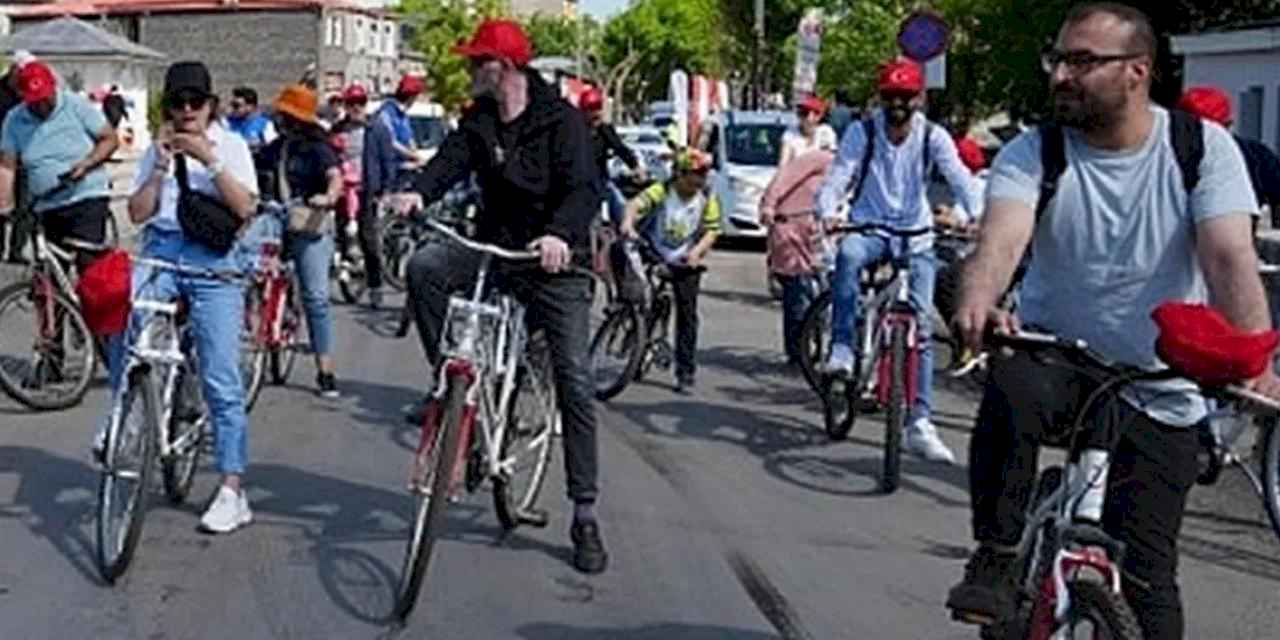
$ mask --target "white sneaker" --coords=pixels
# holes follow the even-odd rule
[[[201,519],[201,528],[207,532],[220,534],[229,533],[252,522],[252,513],[243,490],[238,493],[223,485],[218,490],[213,501]]]
[[[854,365],[854,356],[852,350],[848,345],[840,344],[833,344],[830,356],[826,366],[827,373],[847,377],[852,376]]]
[[[941,462],[947,464],[954,464],[955,460],[952,452],[938,435],[936,427],[926,418],[918,418],[908,425],[905,430],[905,449],[909,452],[919,456],[931,462]]]

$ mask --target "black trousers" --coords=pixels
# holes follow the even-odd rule
[[[358,239],[363,257],[368,286],[372,289],[380,289],[383,284],[383,270],[378,223],[376,198],[360,191],[356,193],[359,200],[357,215]],[[349,240],[344,229],[338,229],[335,234],[339,250],[345,254],[349,251]]]
[[[1197,455],[1199,446],[1194,430],[1163,425],[1123,401],[1115,401],[1096,416],[1118,428],[1119,442],[1111,457],[1102,526],[1106,532],[1128,546],[1123,564],[1125,596],[1137,615],[1147,640],[1181,640],[1184,632],[1184,619],[1177,579],[1177,540],[1188,496],[1198,474]],[[974,536],[979,543],[1016,545],[1025,524],[1026,511],[1033,492],[1043,425],[1038,419],[1014,418],[1030,412],[1013,410],[1010,398],[1014,396],[989,381],[980,408],[970,448],[969,468]]]
[[[569,498],[576,503],[594,503],[598,493],[597,423],[588,360],[590,307],[594,291],[594,281],[582,275],[570,274],[553,275],[528,268],[502,275],[503,283],[526,307],[530,329],[543,329],[550,347],[558,402],[564,429],[563,445]],[[480,256],[452,244],[432,243],[422,248],[411,258],[408,270],[409,301],[424,349],[432,363],[440,362],[439,339],[447,308],[449,294],[474,285]]]
[[[701,272],[690,268],[671,267],[672,290],[675,301],[675,317],[676,327],[675,353],[676,377],[681,380],[692,381],[696,372],[696,356],[699,326],[700,321],[697,306],[700,289]]]

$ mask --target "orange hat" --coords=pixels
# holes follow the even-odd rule
[[[286,86],[274,103],[274,109],[304,123],[315,125],[319,124],[316,114],[318,99],[316,93],[303,85],[296,84]]]
[[[480,24],[470,42],[454,47],[453,52],[468,58],[489,57],[505,59],[518,67],[525,67],[533,57],[532,44],[520,24],[512,20],[500,19],[489,19]]]

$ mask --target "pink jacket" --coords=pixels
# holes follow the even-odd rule
[[[768,250],[768,267],[771,272],[781,275],[798,275],[811,274],[818,268],[820,241],[815,213],[817,196],[835,154],[831,151],[819,149],[807,152],[794,158],[778,169],[773,180],[765,190],[760,203],[761,220],[768,220],[776,214],[786,216],[787,220],[770,225],[767,244]],[[789,216],[800,214],[793,220]]]

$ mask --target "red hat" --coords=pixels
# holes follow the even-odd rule
[[[796,106],[811,112],[822,114],[825,112],[826,104],[822,99],[815,95],[809,95]]]
[[[972,173],[977,173],[986,167],[987,163],[985,154],[977,142],[970,138],[965,137],[956,141],[956,145],[957,151],[962,162]]]
[[[1210,86],[1199,86],[1190,88],[1183,93],[1177,104],[1177,108],[1207,120],[1215,122],[1224,126],[1229,126],[1232,121],[1232,105],[1231,98],[1219,88]]]
[[[1156,351],[1160,358],[1184,375],[1203,385],[1214,386],[1244,382],[1260,375],[1270,366],[1272,355],[1280,341],[1280,332],[1274,331],[1247,333],[1233,326],[1221,313],[1206,305],[1175,302],[1167,302],[1159,306],[1151,315],[1159,328]]]
[[[602,91],[598,88],[593,86],[587,89],[580,94],[578,101],[580,109],[592,112],[601,110],[604,105],[604,96]]]
[[[352,84],[345,89],[342,94],[343,101],[349,104],[354,103],[360,103],[367,102],[368,98],[366,90],[359,84]]]
[[[18,87],[24,103],[29,105],[42,101],[56,95],[56,79],[51,69],[41,61],[33,61],[18,68]]]
[[[924,79],[921,67],[915,62],[905,58],[898,58],[883,65],[880,70],[878,86],[880,92],[893,92],[918,94],[924,90]]]
[[[470,42],[456,46],[452,51],[467,58],[490,57],[506,59],[519,68],[526,66],[533,57],[533,52],[531,42],[521,26],[515,21],[503,19],[489,19],[480,24]]]
[[[411,75],[404,75],[401,79],[397,87],[395,94],[398,96],[418,96],[425,92],[426,88],[425,81],[421,78]]]

